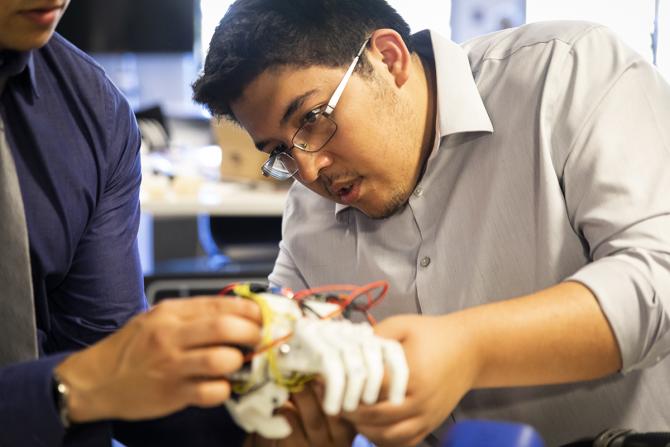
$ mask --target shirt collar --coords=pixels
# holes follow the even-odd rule
[[[457,44],[433,31],[425,30],[412,36],[412,41],[418,53],[424,57],[432,58],[435,62],[437,90],[437,126],[441,137],[464,132],[493,132],[493,127],[474,80],[471,67],[465,51]]]
[[[437,91],[436,124],[436,137],[443,138],[450,135],[471,132],[493,132],[493,127],[474,80],[470,64],[465,51],[459,45],[431,30],[423,30],[411,36],[413,47],[422,57],[432,59],[435,63]],[[335,204],[335,214],[350,207],[350,205]],[[434,145],[440,146],[437,140]]]
[[[0,51],[0,77],[4,77],[8,79],[16,76],[23,79],[23,82],[28,82],[31,89],[35,96],[39,97],[35,73],[34,56],[33,51],[18,52],[14,51]]]

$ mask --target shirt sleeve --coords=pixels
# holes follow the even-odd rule
[[[52,331],[49,335],[61,349],[72,349],[89,345],[119,328],[130,318],[147,307],[144,295],[142,275],[136,238],[140,217],[139,190],[141,179],[141,171],[139,150],[140,138],[134,115],[128,104],[113,86],[109,85],[108,102],[105,119],[107,141],[104,150],[105,168],[96,205],[85,232],[77,243],[70,270],[64,283],[53,298],[60,307],[58,314],[52,314]]]
[[[211,408],[204,408],[190,407],[175,414],[153,420],[134,422],[115,421],[113,425],[114,437],[128,447],[146,447],[150,446],[173,447],[202,447],[241,446],[246,436],[245,432],[235,424],[224,406]]]
[[[60,350],[71,350],[92,344],[120,327],[133,315],[145,308],[142,279],[136,242],[136,236],[139,219],[139,187],[141,176],[139,157],[139,135],[133,114],[126,102],[110,85],[106,116],[98,117],[105,125],[108,137],[105,150],[106,175],[102,178],[99,198],[86,230],[76,245],[70,270],[61,287],[50,293],[49,303],[60,310],[51,314],[51,328],[48,335],[50,345]],[[111,423],[105,422],[79,425],[65,433],[55,406],[52,385],[52,370],[68,353],[43,356],[39,360],[12,365],[0,369],[0,418],[3,428],[0,432],[0,445],[15,445],[40,446],[81,444],[86,445],[108,445],[111,438]]]
[[[572,72],[566,76],[569,81],[560,105],[566,115],[557,117],[559,131],[554,137],[570,142],[564,166],[562,179],[568,215],[574,229],[585,242],[592,261],[567,279],[582,283],[594,293],[617,339],[623,360],[623,373],[653,365],[670,352],[670,137],[667,124],[670,120],[670,88],[654,68],[614,39],[604,29],[595,29],[575,46],[571,55]]]
[[[66,432],[62,424],[57,410],[52,387],[52,371],[69,353],[61,353],[36,360],[12,365],[0,369],[0,419],[3,423],[0,432],[0,446],[44,446],[67,445],[108,445],[111,437],[111,424],[103,422],[91,424],[83,424]]]

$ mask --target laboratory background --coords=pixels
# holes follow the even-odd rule
[[[217,121],[191,100],[191,84],[201,69],[207,52],[207,46],[216,26],[231,2],[220,0],[85,0],[73,0],[57,30],[100,63],[133,106],[142,132],[143,181],[141,191],[142,214],[139,241],[147,297],[151,303],[166,297],[194,295],[216,291],[233,280],[265,280],[273,265],[281,235],[281,217],[288,185],[263,178],[259,168],[263,159],[244,132],[233,124]],[[414,32],[427,28],[435,29],[459,43],[479,35],[536,21],[569,19],[599,22],[609,27],[629,45],[655,65],[666,78],[670,75],[670,0],[411,0],[391,0],[391,4],[407,19]]]

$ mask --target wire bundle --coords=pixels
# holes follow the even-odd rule
[[[328,285],[303,290],[293,294],[287,289],[275,289],[260,285],[247,283],[240,283],[230,284],[220,291],[220,295],[240,297],[254,301],[260,308],[263,327],[261,337],[261,342],[258,348],[244,357],[245,362],[251,362],[258,354],[266,353],[270,377],[276,383],[286,388],[291,392],[298,392],[303,388],[304,384],[313,379],[315,375],[294,373],[286,378],[281,372],[278,365],[278,353],[274,348],[292,337],[292,332],[280,337],[272,339],[272,327],[276,316],[261,292],[280,293],[284,296],[297,302],[303,314],[308,310],[321,319],[331,319],[341,316],[348,317],[351,311],[358,311],[364,313],[369,323],[373,325],[377,323],[369,311],[384,298],[388,289],[388,283],[384,281],[376,281],[363,286],[347,285]],[[337,309],[325,315],[321,315],[308,305],[310,300],[325,302],[338,305]],[[256,384],[253,377],[244,382],[233,384],[233,391],[239,394],[244,394],[250,391]],[[356,303],[359,297],[366,297],[365,303]],[[283,315],[290,318],[294,319],[293,315]]]

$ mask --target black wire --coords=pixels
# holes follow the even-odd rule
[[[319,318],[323,317],[315,310],[305,302],[304,301],[300,301],[300,307],[304,310],[308,310],[312,313]]]

